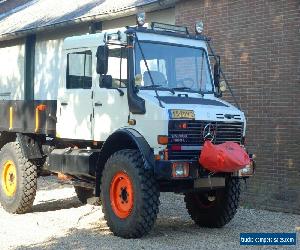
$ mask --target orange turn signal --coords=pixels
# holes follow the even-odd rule
[[[157,137],[158,143],[158,144],[165,145],[169,144],[168,143],[168,136],[164,135],[160,135]]]
[[[47,107],[47,106],[43,104],[40,104],[35,108],[40,111],[45,111]]]

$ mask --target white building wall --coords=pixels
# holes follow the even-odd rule
[[[48,100],[55,100],[57,96],[57,90],[59,81],[60,69],[61,55],[61,51],[63,39],[57,39],[53,40],[39,40],[36,45],[35,54],[35,78],[34,95],[34,99],[39,100],[47,99]]]
[[[23,41],[16,42],[8,42],[0,44],[0,100],[6,100],[11,99],[16,100],[20,100],[24,99],[24,59],[25,47]]]
[[[64,29],[63,31],[53,33],[45,33],[37,35],[35,54],[35,75],[34,98],[37,100],[41,100],[45,99],[49,100],[53,100],[57,99],[57,91],[60,78],[60,72],[63,40],[67,37],[88,33],[88,25],[81,25],[80,27]],[[168,10],[157,11],[146,14],[148,23],[154,21],[172,24],[175,24],[175,9],[166,9]],[[128,25],[136,25],[135,16],[131,16],[113,20],[103,21],[103,30],[124,27]]]
[[[43,33],[37,35],[35,51],[35,59],[34,98],[36,100],[57,100],[57,91],[59,83],[61,71],[60,72],[61,66],[62,47],[64,39],[69,36],[84,34],[88,32],[88,25],[78,27],[74,28],[70,28],[63,31],[52,33]]]

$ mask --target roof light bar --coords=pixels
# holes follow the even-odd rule
[[[174,25],[160,23],[154,22],[151,24],[151,28],[156,31],[165,31],[174,33],[189,34],[188,31],[187,27],[182,26],[178,26]]]

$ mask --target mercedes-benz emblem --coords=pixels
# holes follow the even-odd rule
[[[209,123],[204,127],[203,132],[203,138],[204,140],[208,140],[213,141],[215,139],[216,133],[215,129],[213,125],[214,124]]]

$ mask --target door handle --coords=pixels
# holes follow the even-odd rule
[[[61,105],[63,106],[67,106],[69,104],[66,102],[62,102]]]
[[[97,107],[102,106],[102,103],[98,102],[96,102],[95,105]]]

